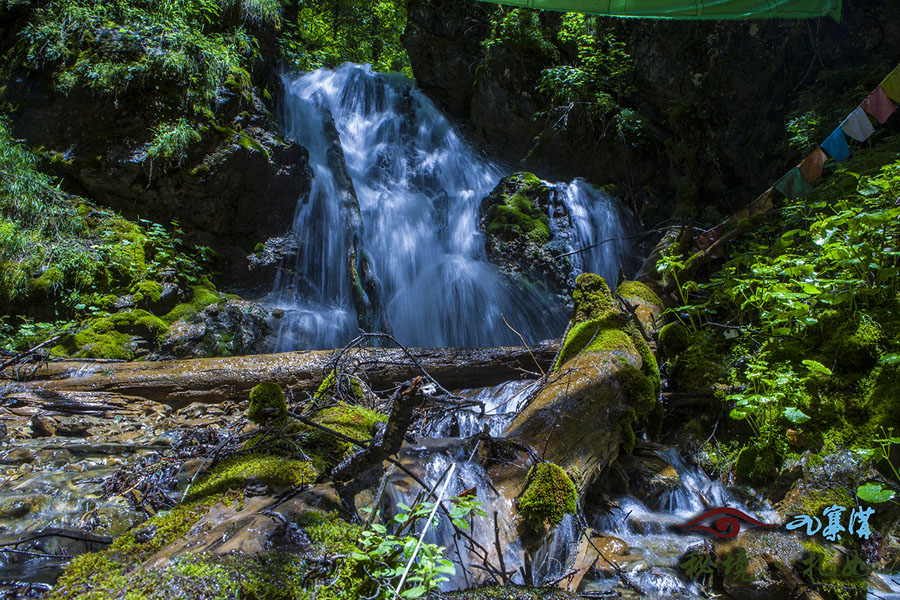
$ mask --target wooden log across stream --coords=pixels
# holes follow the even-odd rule
[[[273,381],[296,393],[315,391],[331,368],[337,351],[301,351],[263,355],[158,361],[113,363],[80,361],[51,362],[39,369],[29,381],[11,385],[36,393],[73,392],[109,392],[151,400],[179,408],[193,402],[214,403],[244,397],[254,385],[264,381]],[[531,348],[507,347],[458,349],[410,349],[411,353],[440,384],[449,389],[471,388],[495,385],[538,370],[536,362],[546,370],[554,359],[559,344],[547,342]],[[386,389],[422,373],[401,349],[368,348],[354,352],[355,360],[362,363],[370,387],[374,390]]]

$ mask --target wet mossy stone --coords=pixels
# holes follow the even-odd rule
[[[262,485],[273,490],[295,489],[311,485],[317,477],[317,473],[311,462],[291,459],[280,456],[261,453],[253,453],[230,457],[213,468],[211,472],[195,484],[186,500],[200,499],[213,494],[219,494],[228,490],[241,490],[252,484]]]
[[[566,514],[574,514],[577,508],[577,493],[575,485],[563,469],[552,463],[540,463],[529,470],[527,477],[525,490],[519,500],[518,507],[520,513],[527,523],[537,527],[546,524],[552,526],[558,525]]]
[[[580,354],[588,352],[616,351],[633,355],[640,355],[630,333],[626,332],[627,322],[625,316],[618,308],[606,283],[600,275],[584,273],[577,277],[573,298],[575,304],[572,324],[564,342],[555,369],[559,369],[563,365]]]
[[[271,426],[284,422],[287,418],[288,414],[285,396],[280,386],[273,382],[264,382],[255,386],[250,393],[250,403],[247,415],[250,420],[261,426]]]
[[[660,349],[667,358],[673,358],[688,348],[691,343],[690,333],[684,325],[677,321],[668,324],[661,328],[658,335],[659,345]]]
[[[489,236],[497,236],[502,239],[511,240],[524,237],[537,244],[546,244],[550,239],[549,219],[544,208],[549,196],[549,188],[534,174],[527,172],[519,172],[504,178],[484,201],[486,232]]]

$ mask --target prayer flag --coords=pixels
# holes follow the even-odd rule
[[[799,169],[795,167],[780,179],[776,183],[774,187],[786,197],[791,199],[803,197],[807,196],[813,192],[813,187],[804,178]]]
[[[880,86],[889,98],[900,103],[900,66],[898,66],[882,80]]]
[[[840,126],[846,135],[860,142],[862,142],[869,138],[874,132],[874,128],[869,118],[861,107],[857,107],[844,121]]]
[[[826,155],[819,146],[814,151],[807,156],[798,166],[799,171],[807,182],[812,183],[820,178],[822,174],[823,165],[827,159]]]
[[[884,124],[897,107],[887,96],[882,88],[879,86],[862,102],[860,106],[867,113],[875,117],[880,124]]]
[[[850,157],[850,152],[845,135],[840,126],[833,131],[825,141],[821,144],[821,148],[832,158],[837,161],[842,161]]]

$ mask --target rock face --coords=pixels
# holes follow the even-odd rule
[[[141,96],[123,94],[115,98],[99,98],[79,88],[66,95],[54,91],[52,83],[40,72],[22,73],[20,84],[10,87],[6,97],[20,109],[12,123],[15,133],[33,145],[59,157],[54,166],[64,178],[65,186],[129,216],[138,216],[167,225],[176,219],[192,243],[209,246],[217,252],[225,278],[236,285],[251,286],[262,284],[249,270],[246,255],[269,237],[284,234],[290,227],[290,219],[299,197],[308,189],[310,178],[306,150],[295,143],[278,139],[276,126],[266,117],[266,107],[256,98],[250,103],[235,94],[217,108],[219,122],[229,122],[231,127],[205,131],[200,142],[190,147],[183,164],[177,167],[149,159],[147,152],[152,134],[150,126],[153,115]]]
[[[555,207],[551,213],[551,188],[533,174],[526,172],[516,172],[502,179],[490,194],[482,201],[480,223],[485,235],[485,246],[488,258],[510,277],[523,278],[527,286],[537,284],[545,287],[563,301],[568,303],[574,286],[574,276],[570,261],[555,257],[566,251],[566,246],[557,236],[555,232],[570,228],[568,217],[563,206]]]
[[[199,312],[171,325],[161,346],[158,357],[195,358],[210,356],[233,356],[268,353],[273,351],[281,311],[254,302],[239,300],[228,300],[222,303],[210,304]]]
[[[634,186],[681,187],[682,194],[727,207],[723,193],[751,198],[770,185],[798,155],[785,156],[785,123],[806,85],[815,95],[831,94],[833,101],[819,113],[834,128],[851,108],[894,67],[900,44],[900,24],[892,17],[897,7],[889,0],[845,4],[841,24],[825,18],[814,21],[768,20],[762,21],[698,22],[628,19],[600,19],[604,32],[612,33],[630,57],[634,68],[626,84],[634,90],[616,101],[639,117],[641,134],[630,141],[602,126],[578,105],[563,113],[553,110],[549,97],[535,89],[544,68],[575,63],[578,49],[555,38],[561,14],[542,11],[534,20],[534,28],[522,35],[490,40],[492,16],[501,10],[477,2],[448,0],[409,0],[409,24],[404,39],[416,78],[425,92],[456,115],[468,121],[469,129],[507,160],[544,176],[563,177],[582,176],[597,184],[612,182]]]

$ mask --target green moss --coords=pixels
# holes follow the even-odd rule
[[[867,596],[867,582],[865,578],[859,577],[855,578],[838,576],[818,579],[812,583],[822,584],[815,587],[825,600],[864,600]],[[840,573],[844,558],[843,554],[832,546],[821,544],[811,539],[799,541],[801,545],[811,554],[817,554],[823,556],[822,569]],[[799,571],[804,568],[799,562],[795,566]],[[848,506],[852,506],[856,503],[852,502]]]
[[[777,444],[752,443],[743,448],[738,455],[735,467],[735,471],[738,477],[755,485],[762,485],[771,482],[782,462],[783,458],[779,454]]]
[[[331,400],[336,394],[336,389],[335,373],[333,369],[326,376],[315,392],[314,399],[319,400]],[[365,401],[365,393],[362,385],[358,379],[346,375],[344,380],[349,382],[350,392],[355,399],[360,402]]]
[[[217,294],[214,286],[204,277],[201,281],[201,285],[191,286],[192,297],[190,302],[180,304],[176,306],[162,318],[165,322],[170,324],[180,320],[188,319],[196,315],[205,308],[205,307],[222,301],[222,298]]]
[[[264,382],[255,386],[250,393],[250,402],[247,415],[250,420],[262,426],[275,426],[286,421],[288,414],[285,396],[280,386],[273,382]]]
[[[661,328],[658,335],[659,346],[664,355],[668,358],[673,358],[688,348],[691,343],[691,336],[689,330],[682,324],[676,321],[668,324]]]
[[[188,500],[201,498],[231,490],[241,490],[249,484],[261,484],[271,488],[286,488],[293,489],[310,486],[318,475],[310,462],[290,459],[274,455],[259,453],[251,453],[245,455],[233,456],[219,463],[211,472],[196,483],[191,489]]]
[[[134,297],[134,301],[139,304],[144,303],[148,303],[152,304],[158,302],[162,295],[163,287],[159,282],[148,280],[138,282],[131,290]]]
[[[577,508],[577,492],[574,484],[562,468],[552,463],[540,463],[530,469],[527,476],[526,487],[518,503],[518,510],[525,520],[533,526],[540,526],[544,524],[554,526],[560,523],[566,514],[573,514]]]
[[[616,293],[624,298],[638,298],[655,307],[664,308],[664,304],[655,292],[652,291],[649,287],[642,283],[630,280],[622,282],[616,289]]]
[[[842,373],[857,373],[867,370],[873,366],[878,358],[883,335],[880,325],[868,315],[862,314],[856,318],[846,322],[835,330],[834,334],[826,344],[825,349],[826,356],[838,358],[835,364],[835,371]]]
[[[590,319],[601,318],[611,312],[618,313],[618,308],[606,282],[601,276],[591,273],[582,273],[576,279],[575,288],[573,292],[574,307],[573,322],[578,323]]]
[[[53,350],[56,354],[86,358],[133,359],[133,352],[126,348],[126,344],[135,336],[139,336],[153,345],[159,344],[163,339],[167,330],[166,324],[159,318],[144,310],[128,310],[104,317],[92,319],[86,328],[76,333],[65,336]]]
[[[571,328],[563,344],[555,369],[559,369],[570,360],[583,353],[609,351],[634,355],[639,353],[632,336],[624,330],[624,317],[618,316],[604,319],[594,319],[579,323]]]
[[[540,206],[540,197],[548,192],[546,186],[533,173],[521,172],[509,176],[498,184],[496,192],[491,195],[492,205],[486,210],[486,232],[490,235],[495,235],[508,240],[525,237],[540,245],[550,240],[549,219]]]
[[[387,416],[361,406],[340,402],[338,404],[320,411],[313,419],[320,424],[354,439],[364,442],[375,435],[377,424],[387,422]],[[338,439],[333,436],[315,428],[306,427],[306,437],[303,444],[304,451],[313,458],[315,466],[321,470],[336,464],[359,449],[356,445]]]

